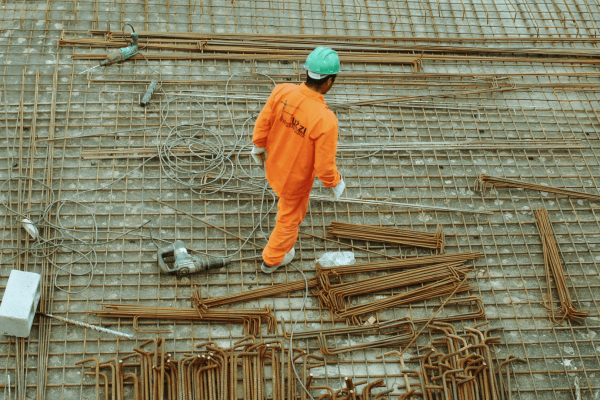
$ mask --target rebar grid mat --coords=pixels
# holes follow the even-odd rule
[[[450,318],[456,332],[486,319],[493,328],[503,327],[501,344],[492,345],[501,360],[512,354],[528,361],[504,368],[505,396],[523,399],[557,399],[600,398],[599,226],[597,201],[502,187],[483,197],[472,184],[480,174],[508,177],[595,194],[597,190],[600,74],[592,65],[465,60],[428,60],[417,73],[411,65],[353,63],[345,65],[327,102],[364,103],[363,112],[335,109],[340,123],[340,151],[338,163],[348,186],[347,197],[476,210],[494,210],[494,215],[412,210],[382,206],[311,201],[303,231],[298,243],[296,263],[310,279],[316,275],[314,261],[325,252],[351,250],[341,244],[321,239],[332,220],[433,232],[439,224],[446,234],[446,253],[482,252],[470,281],[477,296],[470,303],[448,303],[439,317]],[[199,121],[205,111],[206,125],[219,132],[227,144],[233,143],[232,119],[238,132],[248,116],[258,113],[273,85],[263,72],[279,83],[303,80],[302,61],[134,60],[77,76],[95,62],[71,59],[77,53],[106,53],[104,48],[58,46],[59,38],[90,38],[90,30],[118,31],[128,19],[138,30],[205,33],[309,35],[346,42],[371,41],[373,37],[395,36],[394,40],[377,41],[407,46],[454,46],[458,57],[460,48],[514,48],[522,57],[539,58],[541,53],[593,53],[597,48],[598,2],[576,0],[544,1],[329,1],[143,1],[0,1],[0,142],[0,181],[17,175],[32,176],[51,186],[62,199],[109,183],[145,161],[135,149],[155,148],[160,114],[168,99],[181,95],[200,101],[176,101],[166,120],[171,125]],[[203,295],[212,298],[303,280],[293,268],[281,269],[269,277],[259,272],[260,262],[246,259],[232,264],[230,268],[187,277],[158,276],[153,241],[183,239],[189,247],[215,255],[237,250],[241,241],[150,200],[154,197],[243,237],[256,225],[262,200],[242,193],[219,193],[201,197],[177,186],[152,161],[102,192],[82,194],[81,200],[94,211],[99,226],[113,230],[117,236],[150,220],[138,236],[126,236],[99,251],[99,265],[87,291],[69,295],[54,289],[51,263],[27,253],[2,265],[0,285],[5,283],[11,268],[47,273],[41,311],[138,335],[137,341],[127,341],[44,318],[36,321],[29,339],[0,339],[0,383],[7,398],[96,399],[96,374],[86,377],[77,360],[123,358],[156,333],[136,333],[132,320],[101,319],[87,313],[99,302],[188,307],[193,290],[201,286]],[[314,385],[346,389],[346,379],[406,386],[401,370],[416,369],[420,363],[377,357],[388,348],[351,351],[326,357],[326,365],[312,369]],[[546,207],[562,257],[565,275],[575,306],[591,312],[581,323],[554,324],[543,306],[547,290],[542,243],[532,209]],[[242,324],[171,321],[139,321],[139,330],[171,330],[162,336],[175,361],[194,351],[194,345],[211,339],[226,349],[245,336]],[[295,333],[344,327],[311,296],[303,313],[301,291],[232,305],[243,309],[271,306],[286,333],[291,331],[290,321],[301,316]],[[3,201],[23,210],[44,208],[50,200],[42,186],[22,179],[2,191]],[[387,244],[339,239],[354,246],[357,262],[379,262],[386,259],[360,248],[397,257],[430,255],[430,251]],[[436,299],[379,311],[374,324],[406,317],[424,324],[441,303]],[[33,244],[12,215],[3,209],[2,263],[17,255],[14,248]],[[92,218],[80,205],[70,204],[60,210],[63,225],[89,231]],[[393,128],[387,150],[366,159],[352,160],[356,150],[378,149],[388,135],[368,114]],[[157,91],[147,109],[137,107],[149,81],[158,77],[165,92]],[[62,288],[84,289],[88,278],[64,274],[57,278]],[[294,345],[312,353],[322,351],[317,337],[294,338]],[[356,345],[346,333],[326,345],[329,350]],[[108,369],[98,374],[101,394],[114,388]],[[404,293],[400,288],[360,297],[366,302]],[[70,251],[58,251],[50,261],[65,264],[76,259]],[[126,378],[122,398],[133,398],[133,377]],[[245,156],[244,166],[254,177],[262,174]],[[274,212],[262,225],[266,236],[274,226]],[[412,346],[406,354],[421,357],[428,351]],[[248,246],[240,257],[260,256],[260,252]],[[416,344],[429,345],[433,336],[422,334]],[[243,73],[231,79],[225,104],[225,83],[233,73]],[[360,336],[360,343],[388,338]],[[330,195],[318,184],[314,193]],[[252,130],[246,125],[243,133],[249,140]],[[91,239],[91,233],[81,231],[81,238]],[[260,232],[254,240],[264,246]],[[142,49],[163,54],[168,50]],[[396,388],[394,398],[406,392]]]
[[[174,31],[213,31],[214,26],[220,26],[222,30],[233,30],[241,26],[271,33],[281,33],[275,29],[294,30],[301,34],[363,35],[392,34],[414,37],[418,34],[454,38],[473,37],[483,40],[487,38],[504,38],[508,36],[534,38],[541,36],[557,38],[597,38],[598,4],[594,2],[564,1],[516,2],[508,0],[500,2],[474,1],[447,1],[435,2],[428,0],[418,1],[406,0],[393,3],[359,2],[340,3],[333,1],[314,3],[297,2],[289,0],[282,2],[265,1],[253,2],[248,1],[220,2],[163,1],[135,3],[94,0],[77,4],[61,1],[38,2],[43,7],[36,7],[32,4],[6,3],[3,18],[10,17],[22,28],[40,16],[45,21],[41,24],[46,30],[59,15],[64,23],[75,26],[87,25],[89,29],[104,27],[107,21],[118,25],[128,17],[136,21],[147,30],[154,30],[158,26],[172,26]],[[322,24],[327,21],[337,21],[337,24]]]

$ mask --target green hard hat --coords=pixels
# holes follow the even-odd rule
[[[330,75],[332,75],[340,73],[340,61],[337,52],[328,47],[318,47],[313,51],[311,52],[307,58],[304,68],[309,71],[309,76],[314,79],[320,79]]]

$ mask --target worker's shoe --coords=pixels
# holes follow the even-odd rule
[[[274,272],[277,269],[282,266],[289,264],[293,259],[295,255],[295,249],[293,248],[287,253],[286,253],[281,263],[277,265],[273,266],[269,266],[263,261],[261,268],[262,272],[269,274]]]

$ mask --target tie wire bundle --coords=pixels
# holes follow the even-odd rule
[[[443,231],[439,225],[434,233],[416,231],[370,225],[352,224],[333,221],[329,227],[328,232],[329,234],[338,238],[381,242],[434,249],[442,253],[444,249],[444,235]]]
[[[483,196],[489,186],[491,192],[495,188],[520,188],[564,195],[568,197],[577,198],[583,198],[593,200],[600,200],[600,195],[591,194],[563,188],[559,188],[526,182],[513,179],[492,176],[481,174],[475,182],[475,189],[481,189]]]
[[[554,322],[560,325],[567,318],[580,322],[589,314],[589,310],[580,310],[576,308],[572,301],[566,281],[564,270],[559,254],[552,227],[548,215],[547,210],[543,208],[539,208],[534,210],[538,226],[542,240],[548,296],[547,301],[548,305],[545,305],[549,312]],[[563,315],[560,321],[556,321],[552,297],[551,275],[554,279],[560,302],[559,310]]]

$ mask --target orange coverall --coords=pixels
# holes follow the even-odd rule
[[[267,265],[274,266],[281,263],[285,254],[293,248],[298,235],[298,227],[304,219],[307,210],[310,192],[316,175],[326,187],[335,187],[341,179],[335,163],[338,136],[337,119],[334,113],[328,108],[322,95],[310,89],[303,82],[300,86],[292,84],[282,84],[275,87],[257,119],[254,130],[253,139],[254,146],[266,148],[267,158],[265,167],[266,177],[276,194],[280,197],[275,228],[263,253],[263,259]]]

